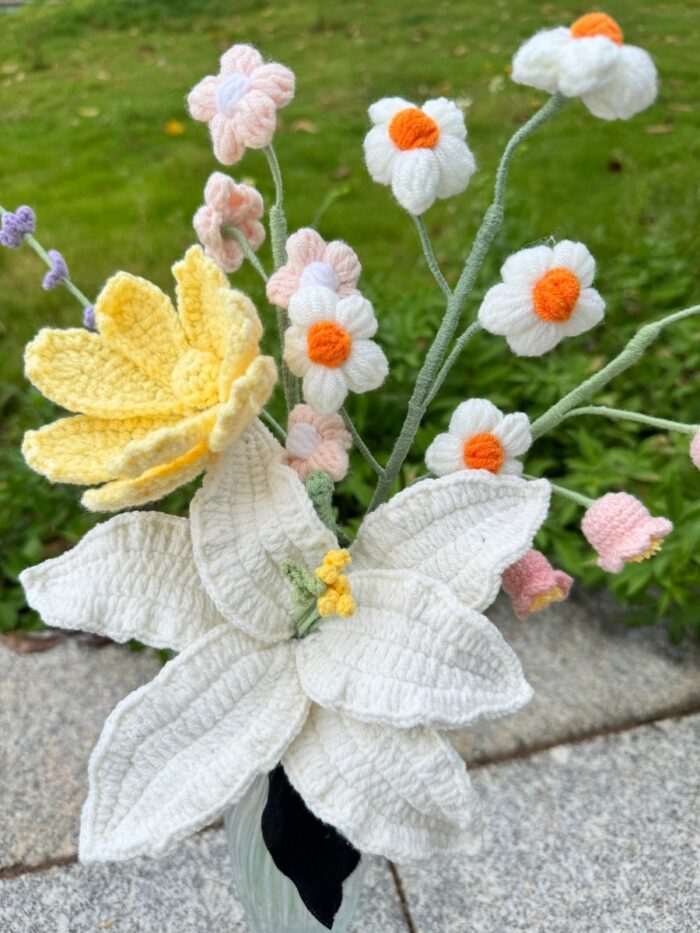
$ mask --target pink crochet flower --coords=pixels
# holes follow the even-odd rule
[[[188,107],[193,118],[209,124],[215,157],[224,164],[233,164],[241,159],[246,148],[261,149],[270,144],[276,127],[276,110],[289,104],[294,95],[295,78],[291,70],[277,63],[264,64],[261,54],[249,44],[236,44],[221,56],[219,74],[207,76],[194,87],[188,97]]]
[[[204,192],[205,205],[201,206],[194,215],[193,224],[206,253],[227,273],[235,272],[243,264],[244,254],[238,241],[222,237],[221,224],[230,223],[242,232],[254,251],[261,246],[265,238],[265,227],[258,221],[263,213],[263,201],[259,192],[254,188],[245,184],[237,184],[229,176],[216,171],[208,179]]]
[[[344,242],[335,240],[327,244],[313,228],[303,228],[288,238],[286,245],[287,263],[271,276],[267,284],[267,296],[272,303],[286,309],[292,296],[299,288],[311,285],[320,285],[330,288],[342,297],[357,293],[356,285],[361,272],[361,266],[355,251]]]
[[[531,549],[524,557],[506,569],[502,577],[502,588],[511,597],[514,611],[519,620],[524,620],[530,613],[540,611],[552,603],[564,600],[568,597],[574,579],[562,571],[555,569],[541,552]]]
[[[695,434],[690,445],[690,456],[693,463],[698,470],[700,470],[700,429]]]
[[[288,421],[288,432],[286,444],[287,462],[297,473],[304,483],[314,470],[323,470],[335,483],[341,480],[347,475],[349,464],[348,451],[352,444],[352,438],[339,414],[324,415],[317,412],[311,406],[298,403],[290,413]]]
[[[606,494],[591,505],[584,515],[581,526],[584,535],[598,554],[597,564],[603,569],[612,573],[619,573],[626,562],[638,562],[651,556],[660,549],[663,538],[673,530],[673,523],[665,517],[652,517],[646,507],[635,496],[622,492]]]

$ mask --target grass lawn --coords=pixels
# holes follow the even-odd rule
[[[65,253],[75,282],[92,298],[108,276],[121,267],[171,290],[170,266],[193,240],[191,221],[208,174],[217,168],[204,125],[189,121],[182,101],[194,82],[215,70],[219,53],[236,41],[247,41],[294,68],[298,79],[296,100],[284,111],[276,145],[285,178],[289,228],[316,222],[325,238],[341,237],[354,245],[364,265],[362,289],[374,303],[392,370],[383,395],[352,398],[351,413],[382,461],[400,424],[409,384],[442,312],[441,297],[425,267],[412,223],[362,166],[367,106],[378,97],[395,94],[416,100],[442,95],[458,98],[466,110],[470,143],[481,167],[464,195],[436,205],[425,217],[444,273],[454,283],[491,193],[495,165],[507,138],[543,103],[544,95],[511,83],[507,71],[514,49],[537,29],[567,23],[588,9],[584,6],[511,0],[418,0],[411,5],[395,0],[288,0],[283,4],[238,0],[66,0],[60,3],[31,3],[18,13],[0,15],[0,203],[10,209],[27,202],[37,210],[40,242]],[[642,321],[698,301],[700,116],[696,91],[700,17],[695,0],[656,3],[614,0],[605,7],[622,25],[628,41],[650,50],[663,79],[657,105],[629,122],[597,121],[576,101],[521,148],[512,167],[505,223],[465,313],[469,321],[507,253],[550,237],[582,239],[598,259],[598,287],[609,302],[603,326],[532,363],[512,357],[503,340],[480,334],[456,367],[421,431],[403,480],[419,473],[423,449],[460,399],[484,394],[505,410],[526,410],[533,418],[583,377],[612,357]],[[534,447],[527,466],[591,496],[623,487],[678,523],[678,530],[659,556],[612,579],[595,568],[592,553],[575,529],[581,513],[572,503],[557,501],[538,543],[566,570],[588,583],[614,586],[617,595],[638,605],[630,620],[641,624],[667,613],[673,638],[695,627],[700,533],[700,476],[687,459],[687,440],[634,426],[573,419]],[[27,395],[21,374],[21,348],[42,325],[76,325],[81,308],[63,289],[47,294],[39,288],[44,269],[27,247],[0,253],[0,365],[4,382],[0,508],[2,568],[9,585],[0,612],[0,628],[34,623],[12,581],[21,567],[74,541],[90,521],[77,507],[77,491],[54,489],[24,468],[15,449],[22,428],[53,418],[50,407]],[[599,402],[693,422],[699,421],[700,328],[692,319],[668,333],[663,350],[612,384]],[[233,171],[237,179],[253,179],[269,203],[273,190],[262,155],[251,152]],[[340,490],[342,505],[356,509],[351,496],[366,502],[373,477],[358,460],[357,469]],[[254,272],[245,268],[233,278],[267,310]],[[165,132],[172,120],[182,123],[181,135]],[[182,507],[182,495],[168,505]]]

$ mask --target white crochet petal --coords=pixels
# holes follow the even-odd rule
[[[532,439],[529,419],[526,414],[519,412],[505,415],[500,423],[493,430],[493,434],[500,440],[507,458],[520,456],[528,450],[532,443]]]
[[[292,635],[292,589],[281,573],[282,562],[288,558],[309,568],[317,567],[327,551],[337,546],[334,536],[319,519],[297,473],[280,462],[284,450],[259,421],[255,421],[235,444],[230,445],[207,474],[190,507],[190,518],[195,558],[202,580],[219,611],[235,625],[262,641],[273,642]]]
[[[605,120],[628,119],[650,106],[656,98],[658,87],[657,71],[652,58],[645,50],[632,46],[624,45],[620,50],[617,65],[606,82],[581,97],[584,103],[592,114]]]
[[[426,101],[421,109],[438,124],[441,134],[447,134],[460,140],[465,140],[467,134],[464,115],[455,102],[444,97]]]
[[[596,88],[610,76],[619,58],[620,46],[609,38],[600,35],[577,39],[563,48],[559,61],[559,90],[568,97],[578,97]]]
[[[567,240],[557,242],[552,251],[552,266],[567,268],[576,275],[582,288],[588,288],[594,280],[596,264],[595,260],[588,249],[583,243]]]
[[[376,389],[383,383],[388,373],[388,361],[382,349],[374,341],[361,339],[353,341],[351,353],[342,370],[348,388],[355,393],[360,393]]]
[[[27,569],[19,576],[30,606],[37,610],[47,625],[68,629],[82,629],[122,642],[135,638],[153,647],[180,650],[223,621],[201,583],[194,560],[188,520],[160,513],[135,511],[117,516],[95,527],[71,550],[60,556]]]
[[[574,41],[569,29],[559,27],[538,32],[520,47],[513,58],[511,77],[516,82],[552,93],[558,91],[559,64],[562,51]]]
[[[604,318],[605,302],[598,292],[592,288],[586,288],[581,293],[572,314],[568,320],[559,325],[563,336],[568,337],[576,336],[589,330],[600,322]]]
[[[498,471],[500,476],[507,475],[520,476],[524,470],[522,462],[516,459],[506,458]]]
[[[224,623],[197,641],[162,669],[155,679],[126,697],[109,716],[89,764],[90,791],[81,816],[80,857],[83,862],[120,860],[139,855],[160,856],[183,839],[215,819],[241,797],[256,775],[272,769],[302,726],[308,712],[308,701],[300,687],[289,643],[265,647]]]
[[[357,610],[351,618],[329,618],[316,632],[299,643],[296,658],[303,689],[314,702],[364,721],[402,728],[424,725],[448,729],[466,726],[478,718],[502,716],[516,711],[531,699],[532,693],[517,658],[490,620],[461,604],[446,585],[414,573],[391,570],[351,572],[350,577]]]
[[[463,470],[435,480],[427,479],[405,489],[365,518],[351,550],[354,570],[389,569],[412,570],[451,585],[458,598],[471,608],[481,612],[492,603],[498,591],[502,572],[526,553],[548,510],[550,487],[545,480],[527,481],[513,477],[497,475],[481,470]]]
[[[561,324],[548,322],[540,319],[534,315],[529,328],[506,334],[506,340],[510,348],[516,355],[528,357],[540,356],[552,350],[566,336]]]
[[[397,113],[405,109],[414,108],[414,104],[400,97],[385,97],[373,103],[368,109],[369,116],[374,124],[390,122]]]
[[[292,372],[299,377],[305,376],[312,364],[308,356],[307,328],[291,324],[284,333],[284,359]]]
[[[435,202],[439,180],[439,168],[437,160],[431,149],[419,148],[398,153],[392,167],[392,191],[400,205],[414,215],[420,215]]]
[[[364,148],[365,160],[369,175],[375,182],[387,185],[391,184],[393,164],[398,151],[396,147],[390,139],[386,126],[374,126],[367,134],[364,141]]]
[[[439,178],[436,195],[440,198],[447,198],[458,194],[465,190],[476,168],[474,156],[465,142],[452,135],[442,135],[432,151],[439,165]]]
[[[340,300],[337,305],[335,317],[335,321],[348,332],[353,339],[365,339],[373,337],[377,330],[377,320],[371,302],[359,294],[354,294]]]
[[[521,332],[531,325],[533,318],[533,306],[531,289],[523,286],[500,283],[489,289],[484,298],[478,312],[478,318],[484,329],[493,334],[502,335]]]
[[[531,289],[535,284],[553,265],[553,250],[549,247],[541,245],[518,251],[507,258],[501,268],[501,276],[504,283]]]
[[[427,469],[437,476],[443,476],[465,468],[463,460],[463,441],[453,434],[446,432],[436,436],[426,451],[425,460]]]
[[[302,385],[304,400],[319,412],[323,414],[332,414],[338,411],[343,404],[348,393],[348,384],[344,372],[345,367],[339,368],[330,368],[320,365],[312,364],[303,379]]]
[[[335,320],[335,312],[338,301],[337,295],[332,289],[318,285],[309,285],[296,290],[289,301],[288,312],[291,324],[303,327],[308,327],[319,321],[330,320]]]
[[[489,400],[473,398],[459,404],[451,416],[448,431],[463,441],[476,434],[492,431],[501,421],[503,416],[499,409]]]
[[[312,706],[306,724],[281,761],[290,781],[312,811],[322,820],[336,827],[358,850],[402,861],[418,860],[460,849],[476,852],[480,843],[478,801],[470,784],[465,765],[450,744],[434,731],[420,727],[409,730],[399,730],[375,724],[364,724],[350,717]]]

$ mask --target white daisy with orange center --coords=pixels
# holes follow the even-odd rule
[[[524,466],[517,458],[528,450],[532,442],[529,419],[524,413],[504,414],[487,399],[470,399],[457,407],[452,415],[447,432],[437,436],[426,451],[425,460],[427,468],[435,475],[442,476],[462,470],[485,470],[494,474],[520,474]]]
[[[516,82],[553,93],[558,92],[568,97],[580,97],[591,113],[605,120],[628,119],[651,105],[657,95],[657,72],[651,56],[643,49],[624,43],[622,29],[616,21],[605,13],[593,12],[580,17],[569,28],[561,27],[540,31],[522,45],[513,59],[512,76]]]
[[[388,373],[388,362],[381,348],[371,339],[377,331],[377,323],[371,303],[357,293],[343,298],[330,288],[316,285],[300,288],[290,299],[288,311],[291,325],[285,333],[284,358],[292,373],[302,378],[304,399],[319,412],[327,414],[337,411],[342,405],[349,391],[360,393],[379,388]]]
[[[552,248],[543,245],[522,250],[510,256],[501,268],[502,281],[488,291],[479,310],[479,320],[486,331],[505,337],[512,351],[520,356],[539,356],[551,350],[564,338],[579,335],[599,323],[604,315],[605,304],[599,293],[591,287],[595,272],[595,261],[584,244],[570,241],[561,241]]]
[[[467,186],[476,166],[474,158],[466,142],[466,129],[463,114],[455,103],[445,98],[429,100],[420,108],[402,98],[383,98],[370,106],[369,115],[374,125],[364,140],[365,159],[369,173],[376,182],[390,186],[398,202],[411,214],[420,215],[430,207],[437,198],[445,198],[461,193]]]

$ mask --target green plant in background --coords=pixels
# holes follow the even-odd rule
[[[508,50],[532,30],[534,16],[523,5],[509,4],[506,21],[489,10],[475,10],[470,35],[479,37],[454,47],[452,69],[429,55],[453,42],[454,2],[428,12],[398,13],[393,3],[372,4],[378,32],[356,25],[369,7],[349,2],[318,15],[313,4],[294,4],[295,39],[268,7],[251,4],[222,33],[220,4],[179,3],[166,21],[158,4],[33,5],[13,19],[3,39],[6,85],[0,101],[9,129],[2,167],[4,198],[20,204],[42,186],[41,215],[68,254],[83,290],[92,295],[113,261],[165,283],[167,258],[190,240],[189,219],[200,199],[199,180],[209,164],[191,124],[182,135],[166,136],[165,126],[182,115],[182,89],[190,86],[211,46],[234,37],[255,40],[271,52],[301,44],[298,55],[314,67],[295,66],[309,101],[288,118],[285,154],[288,217],[295,227],[317,217],[328,239],[338,232],[357,245],[365,267],[365,289],[380,311],[383,344],[394,364],[380,410],[362,396],[353,400],[353,420],[382,463],[386,462],[406,393],[442,314],[439,296],[426,291],[426,277],[414,240],[391,205],[378,217],[357,151],[374,86],[390,86],[409,97],[468,90],[480,103],[470,115],[470,143],[485,166],[507,134],[507,122],[522,123],[538,103],[531,94],[529,112],[500,75]],[[509,218],[470,298],[467,315],[472,318],[487,285],[495,280],[507,243],[530,244],[553,234],[582,236],[599,258],[600,284],[608,304],[607,325],[568,344],[566,355],[515,361],[502,342],[477,333],[430,409],[430,429],[419,429],[413,462],[464,396],[487,396],[502,408],[532,410],[533,399],[545,409],[586,376],[601,369],[643,322],[684,305],[697,273],[695,204],[685,196],[689,162],[697,151],[696,118],[683,81],[690,72],[690,6],[681,3],[663,12],[635,10],[631,16],[671,82],[658,108],[638,120],[635,133],[570,112],[518,156],[518,183],[509,193]],[[636,608],[629,621],[648,622],[666,616],[673,638],[700,626],[693,611],[698,569],[695,509],[700,476],[687,461],[687,440],[644,426],[590,418],[565,420],[555,434],[540,440],[527,458],[530,473],[550,476],[590,497],[623,486],[679,526],[658,558],[604,580],[576,529],[581,511],[568,502],[556,502],[554,520],[537,541],[560,565],[586,583],[607,585]],[[59,498],[24,468],[15,449],[23,430],[51,419],[46,404],[34,397],[23,403],[10,384],[4,400],[2,505],[4,572],[10,583],[20,568],[76,541],[93,520],[78,510],[75,493],[64,489]],[[596,403],[654,412],[692,423],[697,421],[698,328],[688,321],[667,332],[664,352],[606,386]],[[80,311],[53,297],[37,312],[35,257],[27,256],[14,268],[0,266],[5,282],[3,363],[15,384],[20,347],[41,322],[77,323]],[[467,196],[431,210],[428,230],[441,245],[437,258],[449,282],[454,283],[464,242],[470,239],[489,196],[489,172],[475,176]],[[359,463],[340,491],[341,507],[351,495],[367,505],[376,480],[370,467]],[[37,624],[11,584],[1,620],[6,627]],[[56,143],[47,154],[37,153],[37,138],[48,131]],[[236,276],[257,298],[262,292],[248,271]],[[427,52],[409,60],[402,35]],[[408,463],[400,476],[408,483],[423,470]],[[576,189],[581,173],[590,181],[584,199]],[[341,127],[329,114],[331,108],[349,115]],[[32,152],[32,171],[15,169]],[[324,192],[314,183],[319,172],[327,172]],[[72,203],[71,224],[64,224],[66,202]],[[96,212],[94,192],[107,189]],[[454,83],[444,81],[446,72],[461,74]],[[88,67],[80,43],[91,48]],[[677,42],[664,44],[669,27]],[[148,84],[154,72],[163,82]]]

